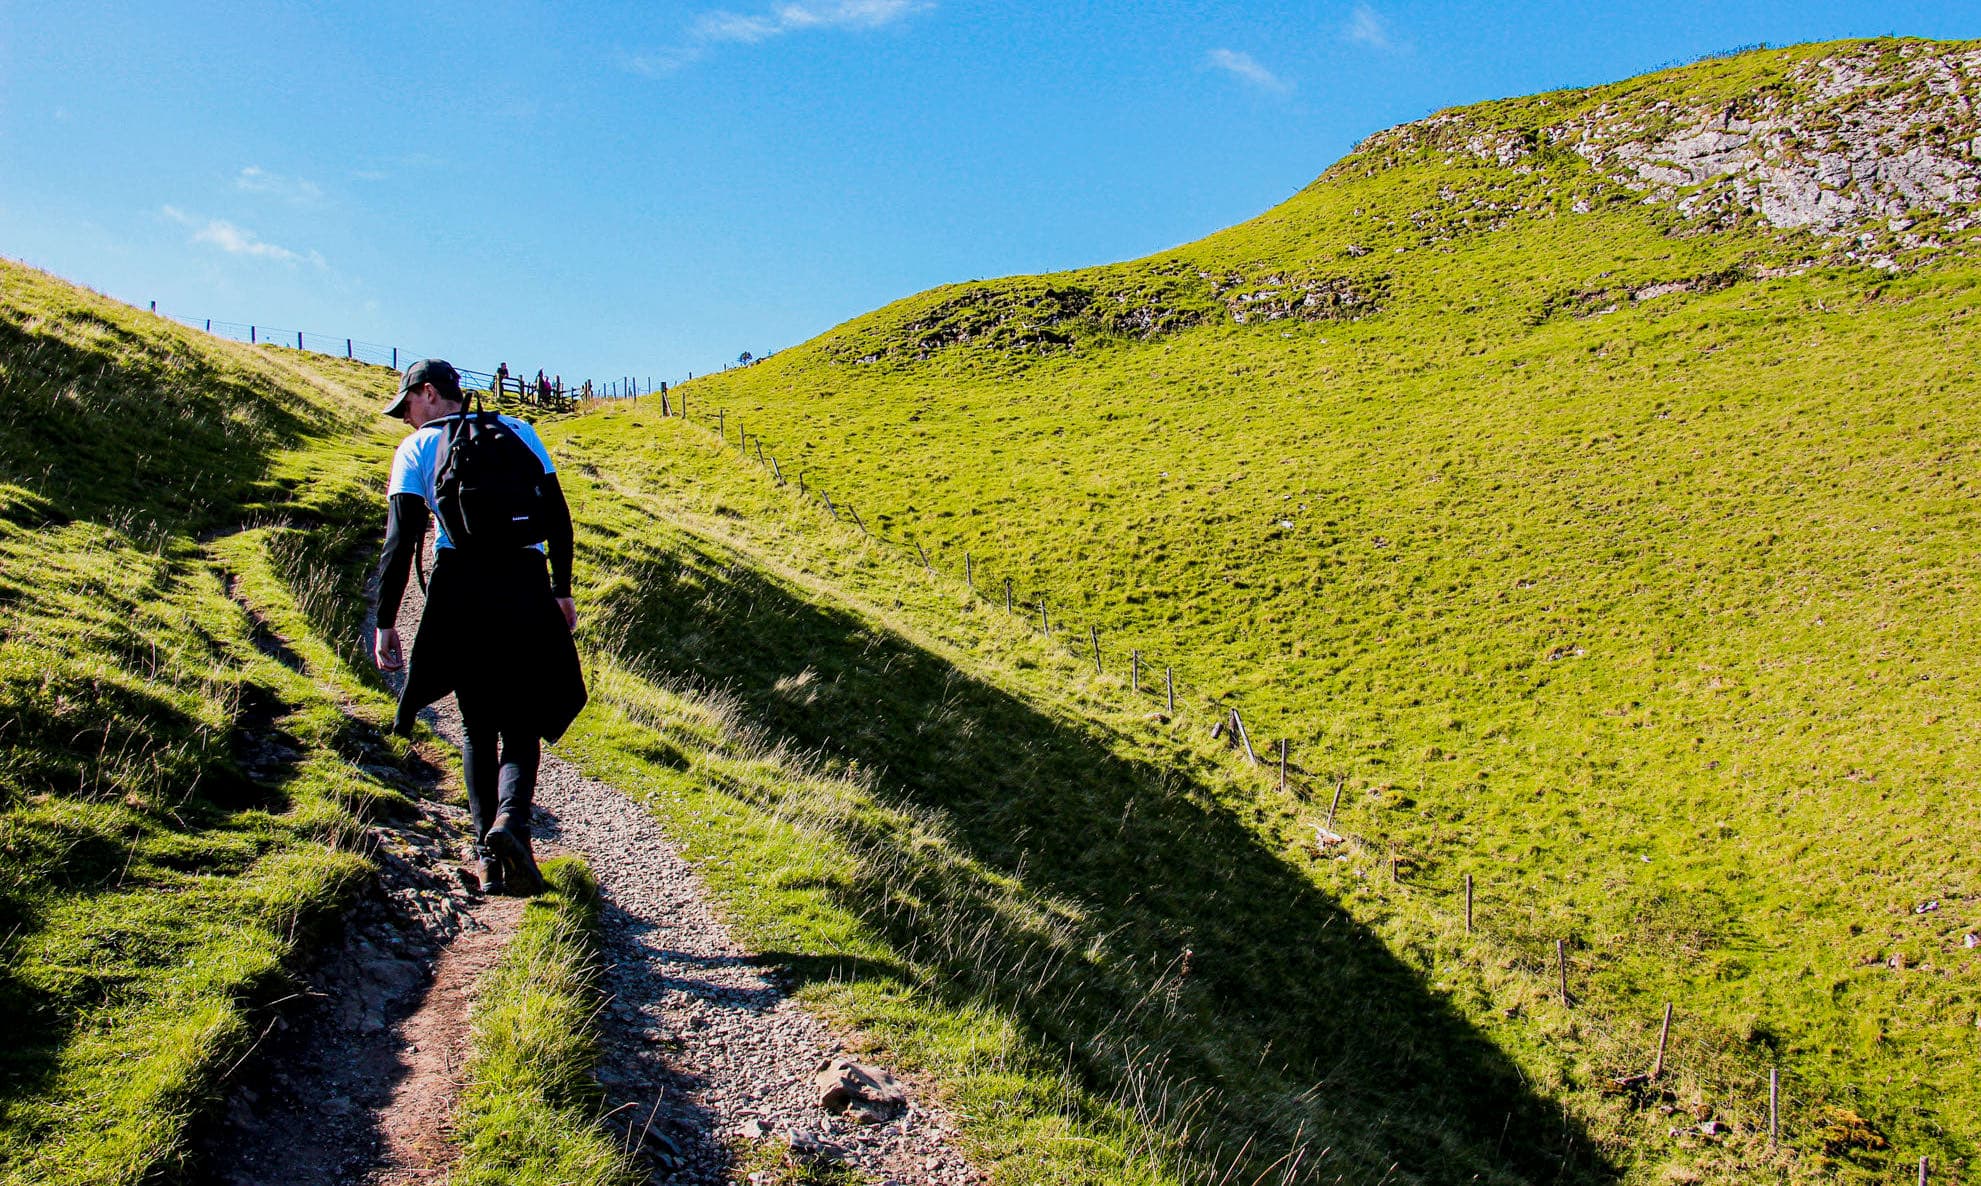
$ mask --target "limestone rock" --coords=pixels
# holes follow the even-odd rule
[[[821,1063],[813,1078],[820,1095],[820,1105],[830,1112],[843,1113],[860,1124],[882,1123],[908,1102],[905,1087],[886,1070],[836,1057]]]

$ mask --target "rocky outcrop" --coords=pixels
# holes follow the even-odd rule
[[[1308,321],[1350,321],[1377,313],[1388,291],[1388,278],[1385,274],[1369,278],[1292,276],[1276,272],[1252,275],[1234,272],[1220,276],[1203,273],[1235,323],[1292,319]]]
[[[1166,261],[1132,275],[1103,276],[1087,282],[1023,279],[963,286],[930,303],[883,336],[860,337],[829,347],[842,359],[862,364],[893,360],[923,361],[953,347],[973,347],[1012,356],[1047,355],[1075,350],[1084,342],[1130,339],[1144,341],[1228,317],[1237,324],[1286,320],[1343,322],[1379,313],[1388,294],[1388,275],[1351,276],[1296,273],[1257,265],[1217,273],[1191,269],[1176,261]]]
[[[1612,183],[1697,222],[1731,224],[1753,216],[1778,229],[1806,229],[1831,236],[1888,235],[1893,249],[1937,248],[1938,238],[1981,224],[1981,48],[1918,42],[1871,42],[1796,62],[1791,51],[1773,51],[1789,62],[1778,76],[1729,101],[1691,103],[1652,99],[1653,87],[1626,85],[1438,115],[1370,137],[1357,154],[1390,157],[1431,148],[1527,173],[1571,152]],[[1508,126],[1542,112],[1559,110],[1561,118],[1535,126]],[[1865,262],[1890,262],[1866,251]]]

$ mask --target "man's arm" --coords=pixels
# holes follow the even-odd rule
[[[546,547],[548,555],[553,595],[569,627],[575,628],[576,614],[571,589],[574,549],[574,531],[568,507],[555,472],[545,474],[543,489],[547,519]]]
[[[390,496],[384,551],[378,571],[379,587],[374,645],[374,660],[382,670],[395,670],[404,665],[396,627],[396,620],[415,557],[424,540],[429,514],[423,498],[418,494],[402,493]]]

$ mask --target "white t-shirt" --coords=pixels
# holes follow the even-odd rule
[[[450,549],[453,545],[437,512],[435,492],[438,458],[444,441],[445,427],[455,416],[446,416],[430,422],[403,439],[395,450],[388,487],[388,496],[409,493],[420,495],[433,515],[437,547]],[[524,421],[502,414],[499,419],[535,453],[542,463],[546,474],[556,473],[549,454],[531,425]]]

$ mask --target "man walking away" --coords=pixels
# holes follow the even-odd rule
[[[453,692],[465,733],[462,749],[479,876],[484,892],[536,892],[542,885],[530,844],[530,817],[542,742],[559,738],[587,700],[572,632],[577,618],[570,590],[574,541],[570,516],[549,455],[531,425],[511,417],[466,410],[458,372],[444,360],[426,359],[409,366],[385,415],[403,417],[415,430],[397,446],[391,470],[386,540],[380,571],[373,659],[382,671],[405,666],[395,624],[411,568],[422,544],[430,513],[437,520],[435,561],[393,729],[409,734],[417,710]]]

